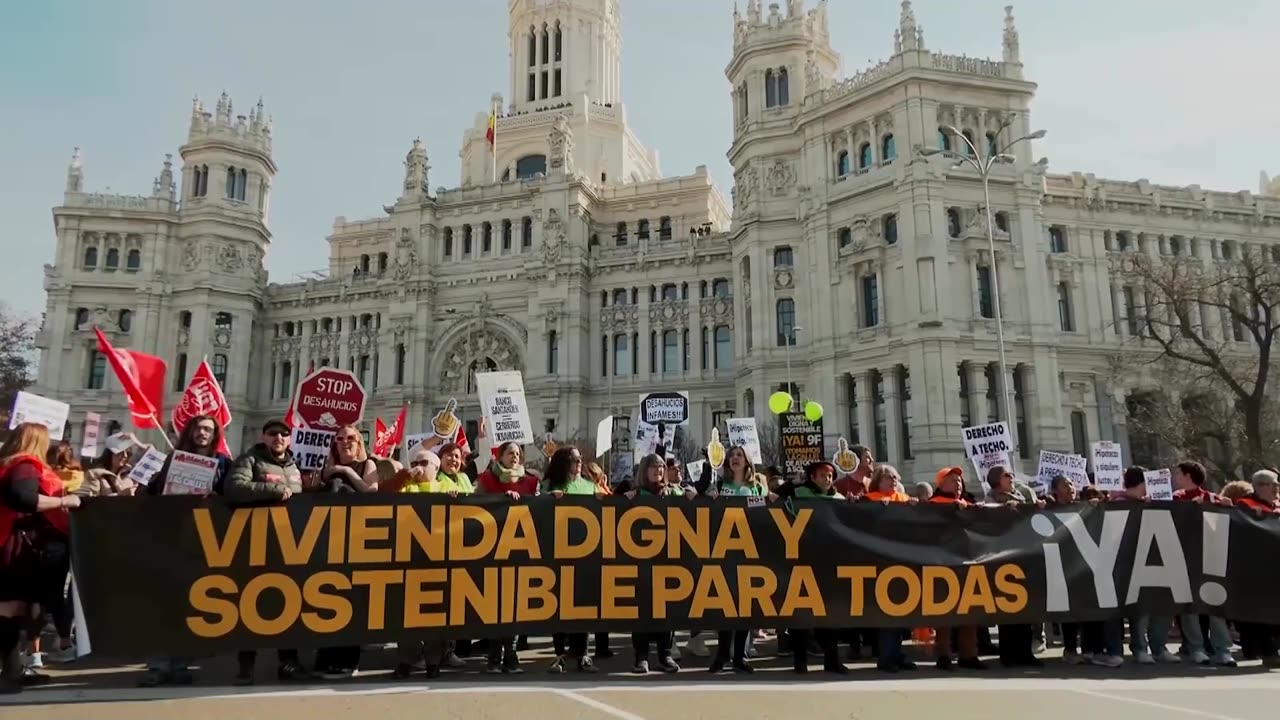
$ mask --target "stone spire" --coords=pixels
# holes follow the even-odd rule
[[[75,147],[73,151],[73,155],[67,171],[66,192],[83,192],[83,169],[81,152],[79,147]]]
[[[1003,38],[1003,60],[1007,63],[1020,63],[1019,34],[1015,24],[1015,19],[1013,15],[1013,5],[1005,6],[1005,12]]]
[[[762,20],[762,15],[761,0],[748,0],[747,13],[747,19],[750,25],[759,25]]]
[[[428,184],[429,180],[428,172],[430,168],[426,148],[420,138],[415,138],[412,147],[405,159],[405,174],[402,198],[427,196],[429,188]]]
[[[155,179],[153,187],[153,195],[157,197],[167,197],[172,200],[175,195],[175,187],[172,168],[172,154],[166,154],[162,170],[159,176]]]
[[[901,4],[901,11],[899,33],[901,37],[901,45],[903,51],[924,49],[922,28],[918,27],[912,6],[911,0],[903,0]]]

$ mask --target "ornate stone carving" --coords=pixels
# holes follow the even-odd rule
[[[176,346],[179,348],[186,348],[189,344],[189,331],[185,329],[179,328],[177,332],[176,341]]]
[[[520,355],[509,340],[485,327],[476,332],[468,332],[452,346],[445,355],[439,374],[439,389],[443,392],[457,393],[464,391],[469,374],[476,371],[503,370],[523,371]]]
[[[709,320],[717,324],[733,323],[733,298],[721,297],[702,298],[700,306],[701,317],[705,321]]]
[[[638,307],[634,305],[615,305],[601,310],[601,326],[608,330],[614,330],[635,329],[638,325]]]
[[[778,159],[769,169],[766,174],[765,185],[772,195],[779,196],[786,194],[795,184],[796,180],[795,173],[790,163]]]
[[[417,262],[417,253],[416,244],[409,228],[402,228],[400,236],[395,249],[395,258],[394,277],[398,280],[407,280],[413,275]]]
[[[794,286],[794,276],[791,268],[776,270],[774,274],[775,284],[775,289],[781,290],[790,289]]]
[[[543,312],[543,335],[545,337],[558,328],[560,320],[564,315],[563,303],[558,302],[551,305],[545,306]]]
[[[370,328],[362,328],[351,333],[349,340],[350,348],[353,353],[359,353],[372,352],[377,345],[377,338],[378,334],[377,330]]]
[[[548,158],[548,166],[549,174],[562,173],[566,175],[574,174],[573,157],[573,135],[566,115],[560,114],[556,118],[550,133],[549,143],[550,151]]]
[[[741,172],[736,179],[734,191],[735,205],[744,208],[748,206],[754,197],[755,192],[758,181],[758,175],[754,167],[748,167]]]
[[[229,330],[223,329],[215,329],[212,339],[212,343],[215,348],[226,349],[231,347],[231,334]],[[293,346],[296,350],[298,343],[294,343]]]
[[[236,273],[242,270],[245,265],[245,259],[237,246],[227,243],[220,246],[216,260],[217,266],[221,269],[231,273]]]
[[[202,258],[202,249],[199,242],[193,239],[186,242],[183,247],[183,269],[189,272],[197,270],[200,267]]]
[[[391,327],[394,339],[398,342],[403,342],[406,338],[411,322],[409,318],[397,318],[392,320]]]
[[[301,337],[282,337],[273,339],[272,344],[271,355],[273,360],[291,360],[297,357],[300,347]]]
[[[566,234],[564,225],[555,209],[549,209],[547,217],[542,223],[542,251],[544,264],[555,265],[563,255]]]
[[[688,301],[672,300],[649,305],[649,318],[651,327],[663,329],[682,328],[687,326],[689,315]]]

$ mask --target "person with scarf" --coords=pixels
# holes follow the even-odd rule
[[[418,449],[413,456],[408,469],[398,471],[394,480],[386,485],[387,489],[395,487],[399,493],[418,494],[445,494],[455,497],[460,494],[471,494],[471,489],[458,484],[457,479],[440,474],[441,458],[431,450]],[[449,645],[444,635],[437,632],[430,632],[410,639],[403,639],[397,642],[397,665],[392,674],[396,679],[408,679],[412,674],[416,663],[425,658],[425,673],[430,680],[439,677],[442,663],[455,667],[466,664],[449,651]],[[460,455],[460,451],[455,446],[454,450]]]
[[[979,657],[978,628],[975,624],[951,627],[939,627],[935,629],[936,667],[940,670],[949,671],[956,667],[973,670],[987,669]],[[933,493],[925,503],[937,506],[949,506],[959,509],[966,508],[970,505],[964,498],[964,473],[961,467],[950,467],[939,470],[935,477]],[[958,659],[953,657],[953,649],[957,651]]]
[[[730,447],[726,455],[725,464],[719,480],[710,489],[710,495],[717,498],[738,497],[766,497],[775,501],[778,496],[768,490],[763,476],[754,473],[754,469],[743,447],[735,445]],[[736,673],[751,673],[755,671],[748,661],[747,646],[752,631],[745,630],[731,631],[723,630],[718,632],[717,652],[709,668],[710,673],[721,673],[730,665]]]
[[[543,493],[554,501],[569,496],[585,496],[601,498],[605,495],[593,480],[582,475],[583,461],[579,450],[572,446],[564,446],[555,450],[550,458],[543,482]],[[588,633],[553,633],[553,648],[556,656],[548,670],[554,674],[564,674],[569,660],[575,660],[578,672],[593,673],[599,671],[588,654]]]
[[[999,636],[999,660],[1004,667],[1040,667],[1043,663],[1034,655],[1034,628],[1028,624],[1002,624],[998,626]],[[1015,486],[1015,475],[1005,467],[996,465],[987,472],[987,484],[990,489],[987,498],[988,504],[1003,505],[1014,509],[1044,507],[1044,501],[1028,502],[1023,495]]]
[[[30,604],[46,600],[55,592],[61,593],[69,567],[68,539],[70,526],[69,509],[80,506],[80,497],[65,493],[62,481],[46,464],[49,442],[48,430],[43,424],[19,423],[0,448],[0,694],[19,693],[25,686],[48,683],[49,677],[33,672],[24,672],[19,645],[23,623],[29,616]]]
[[[537,477],[527,472],[522,464],[522,450],[519,442],[507,441],[499,446],[489,467],[478,476],[475,483],[477,494],[506,495],[513,503],[526,496],[532,497],[537,494],[539,481]],[[488,639],[487,672],[491,674],[517,674],[521,672],[514,635]]]
[[[176,450],[216,459],[216,468],[211,491],[213,495],[222,494],[225,477],[233,459],[219,451],[222,441],[222,429],[213,417],[206,415],[198,415],[189,420],[180,434],[175,446]],[[138,681],[139,687],[153,687],[166,684],[189,685],[194,681],[190,669],[192,658],[160,656],[148,660],[148,668]],[[154,496],[164,494],[172,459],[172,453],[145,488],[145,494]]]

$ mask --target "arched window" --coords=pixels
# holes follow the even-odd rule
[[[197,197],[207,197],[209,176],[210,172],[207,164],[199,166],[200,171],[197,192]]]
[[[527,55],[528,53],[528,66],[532,67],[536,65],[537,52],[536,47],[536,40],[537,34],[535,26],[531,25],[529,29]]]
[[[469,256],[472,252],[472,226],[469,224],[464,224],[463,229],[462,254],[464,256]]]
[[[130,249],[127,254],[126,259],[126,270],[131,271],[136,271],[140,269],[140,250],[136,249]]]
[[[211,365],[211,369],[214,376],[220,387],[224,388],[226,387],[228,367],[228,357],[224,354],[214,354]]]
[[[989,132],[985,134],[986,142],[986,151],[988,157],[993,157],[998,154],[997,138],[995,132]]]
[[[882,219],[882,234],[886,244],[892,245],[897,243],[898,237],[897,219],[896,214],[891,213],[885,215]]]
[[[388,254],[385,252],[378,253],[377,270],[380,275],[386,272],[388,264]]]
[[[796,344],[796,328],[795,305],[794,300],[789,298],[778,299],[776,306],[777,345],[783,347]]]
[[[859,153],[859,169],[865,170],[870,168],[872,165],[872,148],[870,143],[865,142],[860,146]]]
[[[777,95],[777,88],[775,82],[775,74],[773,69],[766,70],[764,78],[765,88],[766,108],[770,108],[774,107],[778,104]]]
[[[235,199],[242,201],[246,200],[247,186],[247,170],[242,168],[238,170],[237,177],[237,181],[235,191]]]
[[[521,179],[532,178],[539,174],[546,175],[546,155],[536,154],[526,156],[519,159],[516,164],[516,178]]]
[[[882,151],[881,155],[883,162],[888,163],[892,161],[896,158],[896,144],[894,135],[891,133],[884,136],[882,140]]]
[[[967,142],[963,143],[963,147],[960,149],[963,154],[968,155],[972,155],[974,149],[978,148],[973,132],[970,130],[966,129],[962,131],[962,135]]]
[[[1006,233],[1009,232],[1009,216],[1007,212],[1003,211],[999,211],[994,214],[995,226],[997,231]]]
[[[367,274],[370,272],[371,264],[370,256],[367,254],[362,254],[360,257],[359,267],[361,274]]]
[[[648,219],[642,219],[638,221],[637,238],[641,240],[645,240],[649,239],[650,233],[650,223]]]
[[[785,106],[789,104],[789,75],[786,67],[780,67],[776,76],[778,106]]]
[[[454,241],[453,232],[453,228],[449,227],[445,227],[443,234],[443,255],[447,258],[453,256],[453,247]]]
[[[105,267],[108,270],[116,270],[119,266],[119,250],[115,248],[111,248],[107,249]]]
[[[558,20],[555,25],[554,42],[554,59],[557,63],[562,60],[562,29]]]
[[[937,145],[940,150],[948,151],[952,151],[952,142],[949,134],[944,128],[938,128],[937,135]]]
[[[549,62],[550,50],[548,27],[544,22],[541,33],[541,63],[546,64]]]
[[[506,252],[512,248],[512,222],[508,219],[503,219],[501,227],[501,251]]]
[[[80,329],[89,322],[89,312],[87,308],[76,308],[74,320],[75,329],[79,330]]]
[[[532,218],[528,216],[522,217],[522,234],[521,247],[526,249],[531,247],[532,243],[533,228],[532,227]]]
[[[732,361],[733,356],[731,334],[728,326],[717,326],[714,331],[714,342],[715,346],[714,351],[715,369],[720,370],[731,369],[733,364]]]
[[[960,212],[958,208],[952,207],[947,209],[946,213],[947,217],[947,225],[949,237],[954,238],[960,237],[962,229]]]
[[[836,169],[836,176],[843,177],[849,174],[850,170],[850,158],[848,152],[842,150],[837,154]]]
[[[131,332],[132,322],[132,311],[125,309],[119,311],[117,321],[118,326],[121,332],[126,333]]]
[[[616,226],[615,239],[617,246],[625,246],[628,241],[627,223],[624,221],[618,222]]]
[[[98,253],[98,247],[90,246],[85,249],[84,253],[83,268],[86,270],[92,270],[97,267],[99,254]]]
[[[851,229],[848,227],[841,227],[838,232],[838,248],[846,248],[851,244],[852,238]]]
[[[189,311],[181,311],[179,314],[179,328],[188,330],[191,328],[192,320],[192,313]]]
[[[226,198],[233,199],[236,197],[237,171],[235,167],[228,167],[226,177],[226,186],[225,188]]]
[[[492,249],[492,224],[487,221],[482,224],[482,253],[490,253]]]
[[[659,238],[660,241],[666,241],[672,239],[672,227],[671,218],[667,216],[660,217]]]

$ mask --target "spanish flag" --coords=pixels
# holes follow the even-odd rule
[[[491,110],[486,131],[486,139],[491,148],[494,146],[496,130],[496,110]]]

